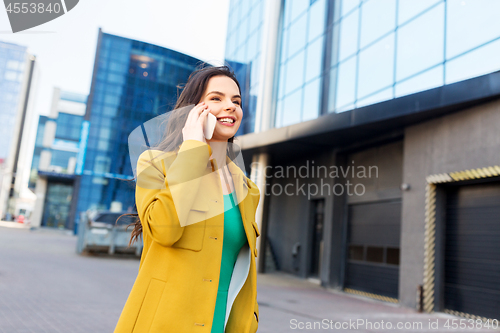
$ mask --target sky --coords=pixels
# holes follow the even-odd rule
[[[75,93],[89,94],[95,55],[99,26],[105,32],[158,45],[178,51],[216,65],[220,65],[224,62],[225,41],[228,17],[229,0],[181,0],[80,0],[76,7],[64,15],[42,25],[13,34],[4,6],[0,6],[0,41],[8,42],[28,47],[28,51],[37,57],[39,69],[39,77],[35,108],[35,113],[48,115],[54,86]]]

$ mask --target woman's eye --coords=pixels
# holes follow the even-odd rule
[[[240,105],[240,102],[238,101],[234,101],[235,104]]]
[[[217,97],[213,97],[212,100],[221,100]]]

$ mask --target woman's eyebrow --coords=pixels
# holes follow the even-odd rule
[[[211,93],[217,94],[223,96],[225,96],[225,94],[221,92],[217,91],[213,91],[211,92],[210,92],[206,95],[213,94]],[[233,98],[240,98],[241,100],[241,96],[239,95],[234,95]]]

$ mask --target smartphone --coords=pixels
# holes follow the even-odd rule
[[[215,116],[211,113],[209,111],[206,120],[205,118],[204,129],[204,134],[205,138],[209,140],[212,138],[215,127],[217,120]]]

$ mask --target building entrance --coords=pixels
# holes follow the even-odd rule
[[[42,222],[42,226],[62,228],[68,228],[68,221],[71,199],[73,191],[73,184],[55,183],[49,183],[47,189],[44,207],[44,212]]]

